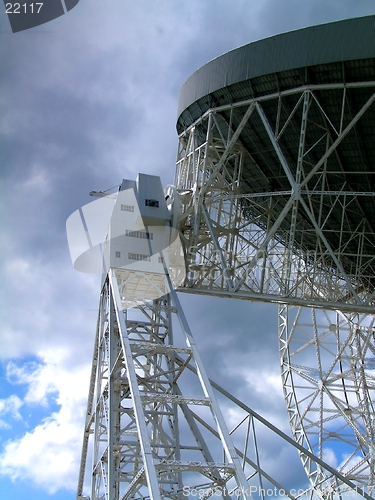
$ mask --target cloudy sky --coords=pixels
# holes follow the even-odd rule
[[[71,213],[92,200],[87,194],[92,190],[103,190],[119,184],[123,178],[134,179],[139,172],[160,175],[164,185],[172,183],[177,145],[175,123],[179,88],[191,73],[211,59],[240,45],[282,32],[316,24],[375,13],[374,0],[145,0],[100,2],[96,0],[82,0],[67,15],[28,31],[12,34],[4,9],[0,9],[0,129],[1,222],[0,429],[0,490],[6,499],[66,500],[75,498],[83,422],[99,295],[99,277],[76,272],[71,264],[64,224]],[[287,426],[279,374],[276,309],[266,305],[206,298],[182,296],[181,300],[207,366],[208,373],[253,408],[285,430]]]

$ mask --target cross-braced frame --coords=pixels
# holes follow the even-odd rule
[[[190,489],[210,491],[209,498],[218,487],[242,491],[248,486],[240,458],[234,447],[208,378],[205,372],[192,336],[175,292],[156,300],[143,302],[133,309],[123,309],[127,298],[120,295],[115,270],[111,269],[102,290],[97,331],[79,483],[78,496],[82,495],[89,450],[92,457],[91,499],[121,500],[139,498],[162,499],[182,499]],[[181,325],[179,342],[172,326],[172,315],[177,315]],[[215,436],[214,443],[207,442],[207,429],[211,439]],[[93,447],[88,448],[91,434]],[[245,499],[245,493],[236,496]],[[230,498],[227,493],[222,498]]]
[[[343,313],[339,311],[332,311],[283,306],[279,306],[279,336],[283,386],[292,432],[296,441],[322,459],[333,461],[337,470],[342,474],[373,495],[375,484],[374,468],[375,396],[375,376],[374,316]],[[319,484],[325,476],[324,471],[302,452],[301,456],[312,484]],[[326,488],[335,489],[329,482],[325,482]]]
[[[366,120],[374,119],[375,84],[370,82],[351,84],[337,84],[303,87],[211,109],[181,134],[175,180],[181,206],[178,223],[187,251],[187,278],[184,291],[276,302],[286,302],[301,305],[306,304],[373,313],[375,293],[373,287],[375,260],[373,249],[375,231],[372,215],[375,193],[372,189],[371,172],[365,158],[359,163],[344,164],[344,158],[353,142],[360,148],[361,142],[370,140],[365,131]]]
[[[294,438],[323,459],[331,452],[343,459],[337,465],[339,471],[355,480],[357,484],[373,489],[373,437],[374,407],[373,356],[375,343],[373,334],[375,255],[373,169],[368,157],[374,146],[371,124],[374,120],[375,83],[370,80],[312,85],[304,85],[221,106],[212,106],[181,133],[175,180],[175,221],[186,249],[186,280],[181,290],[186,292],[279,303],[279,336],[284,392]],[[320,467],[302,454],[304,466],[313,485],[325,495],[331,487]],[[311,321],[304,324],[304,340],[298,337],[300,312],[307,306],[311,307]],[[295,309],[299,311],[294,322],[289,317]],[[306,354],[304,361],[295,361]]]

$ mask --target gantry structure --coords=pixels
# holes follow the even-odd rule
[[[91,438],[93,442],[91,499],[184,498],[199,491],[200,497],[249,498],[246,488],[255,480],[287,490],[262,468],[254,424],[255,420],[298,450],[311,485],[310,494],[323,498],[340,496],[345,488],[371,499],[375,466],[374,372],[375,170],[375,16],[317,26],[268,38],[242,47],[213,60],[190,77],[181,90],[177,125],[179,145],[174,184],[166,187],[162,197],[158,182],[140,176],[135,184],[123,183],[136,202],[117,199],[113,213],[119,214],[121,230],[109,230],[107,244],[109,255],[105,264],[78,493],[81,499]],[[293,441],[208,379],[175,291],[278,304],[278,332],[282,382]],[[217,403],[216,391],[244,412],[243,421],[248,423],[244,446],[239,446]],[[332,452],[338,465],[333,469],[323,461]],[[129,228],[129,212],[136,206],[137,217]],[[180,325],[178,335],[172,324],[172,315]],[[254,456],[249,452],[249,441],[254,442]],[[158,231],[165,235],[155,243]],[[289,498],[299,497],[287,491]]]

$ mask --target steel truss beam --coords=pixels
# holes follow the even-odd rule
[[[209,110],[180,136],[175,185],[168,189],[168,205],[173,211],[173,224],[179,231],[186,254],[186,279],[181,291],[279,303],[279,333],[284,391],[294,439],[310,481],[310,496],[340,498],[345,488],[369,499],[374,483],[373,357],[375,352],[373,332],[375,256],[369,250],[375,231],[360,201],[375,195],[369,189],[355,189],[345,180],[339,147],[365,116],[375,101],[375,82],[360,83],[308,86]],[[291,440],[208,379],[179,301],[169,282],[165,284],[170,294],[127,310],[120,295],[115,270],[111,269],[102,289],[77,497],[82,500],[87,470],[91,476],[91,500],[182,499],[194,487],[199,497],[248,498],[247,489],[256,479],[261,490],[268,484],[284,490],[289,498],[299,498],[281,486],[281,482],[262,467],[255,424],[259,422],[289,445]],[[245,149],[243,138],[250,128],[261,132],[286,183],[281,190],[256,188],[265,185],[258,168],[254,188],[243,190],[250,185],[245,166],[256,163],[256,156]],[[228,431],[214,393],[213,386],[235,404],[235,412],[244,412],[232,433]],[[333,440],[353,449],[337,472],[323,461]],[[341,92],[341,114],[336,121],[318,99],[320,92]],[[348,114],[349,90],[367,89],[367,96],[354,115]],[[291,306],[312,306],[312,324],[301,324],[301,312],[293,316]],[[288,134],[299,137],[294,159],[286,147]],[[303,357],[311,348],[315,353],[313,366]],[[294,104],[289,110],[284,100],[294,95]],[[325,314],[329,321],[324,329],[319,318]],[[179,331],[172,324],[173,315],[179,320]],[[365,175],[365,170],[344,173]],[[275,117],[268,114],[270,109],[277,109]],[[312,109],[319,119],[311,121]],[[241,118],[234,114],[242,108]],[[276,105],[267,107],[273,99]]]
[[[368,87],[369,95],[355,114],[347,118],[348,86],[342,85],[312,86],[269,96],[264,96],[234,105],[211,109],[181,135],[175,179],[181,209],[176,222],[184,242],[187,254],[187,278],[180,291],[216,295],[228,295],[265,301],[288,303],[370,313],[374,312],[374,298],[373,278],[375,271],[375,256],[369,252],[369,243],[374,237],[374,226],[362,210],[360,200],[374,195],[373,191],[355,190],[344,181],[339,187],[328,184],[328,174],[333,175],[331,159],[335,160],[335,169],[340,163],[339,146],[371,108],[375,100],[374,82],[354,85],[351,89]],[[255,188],[244,194],[244,161],[257,163],[240,141],[246,127],[254,127],[259,135],[260,125],[269,143],[290,186],[290,190],[257,192]],[[330,110],[323,109],[316,92],[342,91],[342,113],[337,125],[330,116]],[[279,102],[278,110],[283,107],[283,98],[294,94],[299,98],[288,116],[271,117],[264,110],[265,102],[275,100]],[[296,164],[292,164],[283,142],[284,136],[292,133],[300,137]],[[234,110],[243,109],[243,117],[235,127],[233,119],[227,120],[228,113],[233,114]],[[309,117],[312,109],[321,116],[320,123],[312,123]],[[344,179],[343,172],[337,171],[337,179]],[[334,241],[331,236],[333,230],[338,234]],[[317,129],[321,133],[317,140]]]

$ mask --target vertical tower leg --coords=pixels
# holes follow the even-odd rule
[[[104,285],[101,298],[84,442],[78,496],[82,496],[88,461],[92,459],[91,476],[91,500],[117,500],[149,498],[154,500],[186,498],[191,490],[200,491],[200,498],[209,498],[220,488],[222,498],[229,498],[224,486],[235,491],[238,498],[250,498],[244,491],[249,486],[201,360],[193,337],[174,290],[162,298],[141,304],[137,308],[123,309],[115,273],[111,270]],[[216,430],[216,437],[207,433],[207,427],[201,425],[202,421]],[[180,328],[174,328],[171,316],[178,317]],[[92,447],[88,445],[92,434]]]
[[[374,316],[366,314],[347,313],[283,305],[279,307],[279,339],[284,393],[293,434],[296,441],[311,451],[319,458],[334,463],[339,473],[349,478],[359,487],[372,494],[375,485],[374,420],[375,388],[374,367],[375,363]],[[304,466],[313,486],[318,490],[328,492],[337,491],[340,485],[327,480],[321,469],[309,459],[302,455]]]

